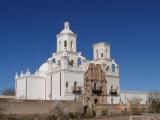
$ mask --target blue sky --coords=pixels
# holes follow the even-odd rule
[[[56,35],[63,27],[63,23],[68,20],[71,24],[71,28],[78,36],[78,40],[77,44],[78,48],[87,59],[92,59],[92,44],[101,41],[105,41],[112,44],[112,58],[115,58],[120,67],[120,78],[121,90],[156,91],[154,90],[160,91],[160,51],[160,2],[153,0],[102,0],[13,0],[0,0],[0,91],[6,88],[14,88],[14,76],[16,72],[25,71],[28,67],[33,73],[43,63],[47,60],[56,49]]]

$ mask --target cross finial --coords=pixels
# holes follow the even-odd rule
[[[64,25],[64,29],[69,29],[69,22],[65,22]]]

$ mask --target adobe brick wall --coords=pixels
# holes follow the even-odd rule
[[[70,112],[78,112],[79,110],[79,106],[80,104],[78,102],[74,101],[36,101],[38,100],[32,101],[26,101],[13,99],[3,98],[4,99],[0,99],[0,108],[4,113],[9,114],[41,114],[48,113],[53,109],[56,104],[59,104],[63,109],[68,108],[66,109]]]

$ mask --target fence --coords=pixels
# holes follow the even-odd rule
[[[129,120],[159,120],[159,118],[147,116],[130,116]]]

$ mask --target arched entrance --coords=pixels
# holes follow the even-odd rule
[[[94,103],[97,104],[98,103],[98,99],[94,99]]]

